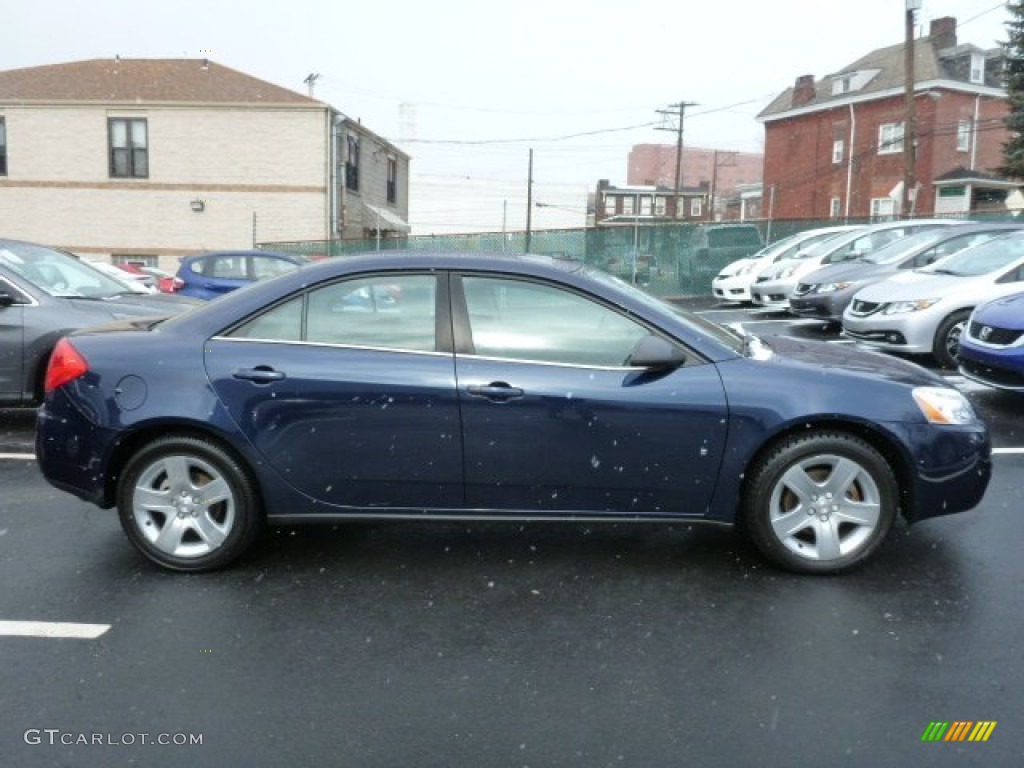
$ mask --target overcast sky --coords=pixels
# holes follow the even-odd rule
[[[315,95],[396,143],[413,131],[419,142],[402,144],[413,156],[416,173],[441,177],[513,180],[525,177],[528,149],[535,149],[535,179],[592,186],[598,177],[625,184],[627,150],[636,143],[674,143],[673,133],[656,130],[658,109],[683,100],[692,102],[685,125],[686,145],[761,152],[763,129],[753,116],[801,74],[827,75],[874,49],[903,41],[904,0],[735,0],[731,2],[588,0],[393,0],[386,2],[339,0],[43,0],[9,0],[4,13],[0,68],[6,69],[99,57],[148,58],[203,57],[304,93],[307,74],[319,73]],[[931,18],[956,16],[960,41],[989,47],[1006,38],[1007,10],[994,0],[923,0],[917,19],[926,32]]]

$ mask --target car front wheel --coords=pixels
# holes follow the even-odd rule
[[[261,530],[263,517],[255,487],[244,467],[226,451],[214,443],[200,438],[182,436],[160,438],[146,445],[129,460],[119,481],[117,499],[120,522],[130,541],[149,559],[168,569],[186,572],[208,571],[225,566],[243,553]]]
[[[950,314],[939,324],[935,337],[933,347],[933,354],[937,361],[945,368],[955,369],[958,364],[960,338],[965,328],[970,314],[970,310],[962,310]]]
[[[858,566],[877,549],[893,524],[898,506],[897,481],[889,465],[877,450],[861,439],[846,433],[812,432],[788,438],[755,465],[743,502],[741,524],[763,556],[785,569],[802,573],[837,573]]]

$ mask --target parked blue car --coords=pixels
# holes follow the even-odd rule
[[[960,338],[959,349],[959,369],[963,376],[995,388],[1024,392],[1024,292],[987,302],[974,309]]]
[[[226,294],[252,282],[273,277],[293,270],[309,261],[303,257],[292,254],[254,250],[213,252],[182,258],[178,271],[172,283],[172,292],[199,299],[210,300]]]
[[[128,538],[146,557],[172,570],[199,571],[225,566],[246,551],[264,525],[372,519],[560,520],[730,523],[741,528],[768,559],[795,572],[832,573],[859,565],[879,547],[899,513],[910,522],[974,508],[990,478],[990,435],[965,398],[938,376],[905,360],[825,343],[743,335],[681,311],[602,271],[553,257],[387,252],[315,263],[157,324],[115,326],[76,334],[60,341],[49,368],[37,426],[38,463],[50,483],[104,508],[115,507]]]

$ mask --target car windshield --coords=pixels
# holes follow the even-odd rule
[[[1012,234],[990,240],[966,249],[919,270],[920,273],[941,274],[961,276],[976,276],[988,274],[1001,269],[1024,257],[1024,234]]]
[[[0,263],[34,286],[52,296],[99,299],[121,296],[132,292],[125,284],[106,275],[97,269],[67,253],[50,248],[33,244],[0,240]]]
[[[930,245],[950,235],[946,231],[925,230],[893,241],[862,258],[863,261],[875,264],[887,264],[897,262],[923,246]]]

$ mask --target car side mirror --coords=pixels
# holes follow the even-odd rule
[[[659,336],[649,335],[640,340],[635,346],[628,360],[630,366],[661,370],[677,368],[683,365],[686,361],[686,355],[678,346]]]

